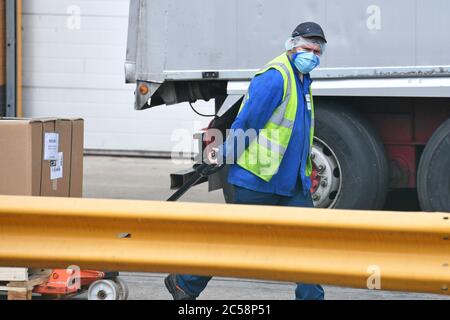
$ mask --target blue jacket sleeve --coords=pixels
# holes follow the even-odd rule
[[[232,164],[236,163],[238,158],[242,151],[238,149],[239,141],[244,141],[246,130],[253,129],[258,132],[263,129],[276,109],[282,102],[284,90],[284,81],[280,72],[274,69],[271,69],[253,79],[250,85],[249,92],[249,97],[244,106],[232,125],[229,136],[223,145],[219,147],[218,157],[219,162],[223,161],[228,164]],[[245,141],[245,148],[248,148],[249,142],[247,138]]]

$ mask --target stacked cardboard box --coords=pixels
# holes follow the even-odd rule
[[[18,195],[41,196],[70,197],[82,197],[83,167],[84,121],[80,119],[18,119],[0,118],[0,195]]]

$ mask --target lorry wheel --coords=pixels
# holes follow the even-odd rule
[[[316,207],[325,208],[354,209],[365,209],[370,210],[383,208],[388,190],[389,176],[388,160],[382,142],[377,133],[370,123],[354,110],[334,104],[317,105],[315,139],[312,154],[314,169],[312,177],[313,186],[312,195]]]
[[[444,212],[450,212],[450,123],[450,118],[436,131],[428,143],[422,155],[419,166],[418,173],[418,179],[417,186],[419,199],[422,210],[429,212],[443,211]]]

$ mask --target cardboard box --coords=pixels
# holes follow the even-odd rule
[[[9,195],[49,196],[62,197],[82,197],[83,171],[84,120],[80,119],[16,119],[0,118],[0,195]]]

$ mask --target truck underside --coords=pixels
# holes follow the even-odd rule
[[[450,126],[450,98],[404,98],[382,97],[316,97],[315,102],[317,111],[316,120],[316,137],[312,155],[314,166],[312,194],[316,207],[326,207],[357,209],[379,209],[383,207],[388,191],[394,189],[417,189],[422,208],[428,211],[450,211],[450,137],[441,132]],[[209,129],[219,129],[225,134],[235,118],[240,104],[240,100],[224,114],[212,121]],[[214,190],[223,187],[226,200],[232,202],[232,187],[226,183],[227,169],[210,179],[210,189]],[[224,97],[216,97],[216,112],[220,110]],[[209,143],[206,132],[203,136],[203,148]],[[438,134],[445,136],[436,139],[435,146],[429,145]],[[440,157],[436,158],[436,153],[440,153]]]

